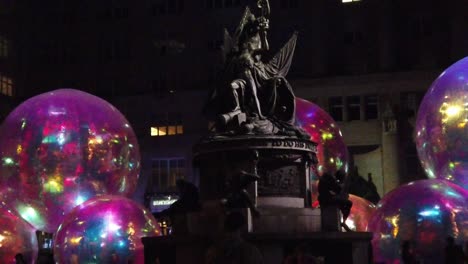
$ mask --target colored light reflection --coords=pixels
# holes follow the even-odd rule
[[[380,263],[398,263],[400,259],[400,246],[404,240],[409,240],[414,244],[416,253],[424,263],[443,263],[443,250],[447,236],[452,236],[460,243],[468,239],[468,209],[466,205],[468,201],[468,191],[448,181],[435,179],[427,179],[413,182],[399,187],[386,195],[379,203],[375,212],[369,221],[368,230],[374,232],[373,247],[374,261]]]
[[[367,230],[368,223],[372,215],[376,209],[375,205],[369,201],[356,195],[350,194],[349,198],[353,203],[350,214],[346,222],[346,223],[351,230],[356,231],[363,232]]]
[[[29,224],[16,215],[9,209],[2,204],[0,207],[0,257],[1,263],[10,264],[16,263],[15,259],[15,255],[19,253],[23,254],[26,263],[34,263],[37,258],[37,254],[38,246],[34,227]]]
[[[141,237],[154,236],[160,236],[160,232],[159,225],[152,215],[140,205],[125,197],[104,195],[92,198],[75,208],[67,215],[57,231],[54,241],[54,256],[57,263],[65,263],[73,257],[78,259],[81,263],[108,263],[107,261],[114,256],[119,259],[119,263],[144,263],[143,246],[141,242]]]
[[[13,204],[22,216],[27,215],[25,209],[33,200],[34,208],[45,223],[31,222],[36,228],[49,232],[54,232],[62,220],[64,215],[77,205],[96,195],[107,194],[131,196],[135,190],[140,168],[140,157],[138,143],[134,133],[124,116],[109,103],[93,95],[73,89],[62,89],[36,96],[19,105],[5,120],[0,129],[0,191],[9,188],[15,191],[3,192],[7,201]],[[47,209],[39,210],[40,206]]]
[[[415,139],[421,163],[429,178],[436,178],[450,180],[468,190],[468,147],[468,128],[466,125],[468,121],[468,56],[447,68],[432,84],[421,103],[418,113],[415,130]]]

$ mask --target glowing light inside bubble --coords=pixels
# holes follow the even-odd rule
[[[432,209],[428,209],[420,212],[418,214],[422,216],[428,217],[439,216],[440,214],[440,210],[436,208]]]
[[[22,150],[22,146],[19,144],[17,147],[16,153],[19,154],[21,154]]]
[[[64,189],[63,185],[61,182],[61,178],[59,177],[55,177],[50,179],[43,185],[44,192],[45,191],[51,193],[62,193]]]
[[[80,195],[78,195],[75,200],[75,204],[78,205],[82,204],[86,199],[82,196]]]
[[[440,111],[445,114],[449,117],[451,117],[458,116],[463,110],[463,108],[458,105],[449,105],[445,103],[444,102],[443,106]]]
[[[3,164],[9,166],[7,165],[12,165],[14,164],[14,160],[12,158],[8,157],[4,157],[3,160]]]

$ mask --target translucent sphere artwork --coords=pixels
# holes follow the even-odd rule
[[[144,263],[143,245],[141,241],[142,237],[156,236],[160,235],[159,225],[150,212],[149,212],[140,205],[127,198],[120,196],[103,195],[95,197],[76,207],[67,215],[55,234],[54,241],[54,258],[57,263],[68,263],[72,259],[78,260],[78,263]]]
[[[349,155],[340,130],[337,124],[328,113],[315,104],[306,100],[300,98],[296,98],[296,124],[310,134],[310,140],[318,144],[317,147],[317,153],[318,163],[316,169],[312,167],[310,180],[311,184],[313,207],[318,207],[317,195],[317,188],[319,177],[325,172],[334,174],[341,169],[348,173],[349,161]]]
[[[368,230],[375,233],[372,241],[374,261],[380,263],[397,263],[401,261],[400,250],[403,241],[409,241],[413,246],[415,254],[422,263],[444,263],[444,251],[446,236],[452,236],[458,244],[468,239],[468,192],[459,186],[448,181],[435,179],[429,179],[412,182],[401,186],[386,195],[379,203],[376,210],[368,224]]]
[[[468,80],[468,56],[446,69],[432,84],[423,99],[418,112],[415,130],[416,134],[415,139],[420,160],[429,178],[438,178],[453,181],[468,190]]]
[[[296,121],[298,126],[299,126],[309,133],[312,141],[318,144],[317,149],[318,166],[317,167],[319,175],[326,171],[333,174],[338,170],[342,169],[347,172],[348,170],[348,151],[343,139],[341,132],[337,124],[328,113],[315,104],[303,99],[296,98]]]
[[[17,263],[14,256],[21,253],[26,263],[32,263],[37,259],[38,247],[35,231],[35,228],[15,214],[7,206],[5,202],[1,202],[0,207],[0,257],[1,263],[10,264]]]
[[[138,144],[134,132],[126,119],[117,109],[107,102],[93,95],[73,89],[61,89],[36,96],[24,102],[11,112],[0,128],[0,187],[23,218],[27,219],[26,213],[34,214],[43,223],[29,222],[37,228],[49,232],[54,232],[63,218],[64,214],[68,212],[75,206],[98,194],[131,195],[135,190],[140,168],[140,157]]]
[[[353,203],[350,214],[346,220],[346,224],[350,229],[354,231],[363,232],[367,231],[368,223],[376,209],[376,206],[371,202],[361,197],[351,194],[350,193],[349,198]]]

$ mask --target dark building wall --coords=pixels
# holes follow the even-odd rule
[[[6,1],[13,7],[6,17],[4,9],[0,10],[0,33],[11,35],[12,55],[7,61],[0,58],[0,71],[9,72],[13,76],[15,94],[19,101],[40,93],[64,87],[80,89],[110,100],[126,115],[138,135],[143,155],[145,177],[151,174],[151,159],[184,156],[189,162],[193,143],[207,131],[207,122],[199,113],[208,90],[214,85],[215,74],[221,69],[221,46],[223,42],[223,29],[234,32],[246,4],[255,5],[256,1],[240,0],[153,0],[132,1],[128,0]],[[282,46],[296,29],[300,34],[293,63],[288,77],[301,97],[316,100],[328,111],[328,97],[376,94],[382,109],[388,102],[403,125],[408,120],[401,97],[403,93],[423,92],[434,77],[433,72],[438,72],[468,54],[467,17],[465,11],[466,0],[445,1],[441,0],[365,0],[345,4],[338,0],[270,0],[272,11],[269,35],[272,55]],[[166,112],[181,114],[184,127],[184,134],[170,137],[150,137],[149,128],[159,122],[154,117]],[[348,133],[349,142],[356,146],[369,144],[354,137],[356,130],[372,133],[368,138],[380,139],[380,115],[378,120],[345,120],[340,124]],[[405,143],[399,148],[402,153],[413,146],[411,139],[406,131],[400,136]],[[422,77],[413,71],[429,73]],[[400,174],[410,175],[406,168]],[[187,176],[191,174],[187,161]],[[411,163],[402,159],[401,164]]]

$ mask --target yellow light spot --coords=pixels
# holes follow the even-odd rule
[[[78,245],[82,239],[84,237],[74,237],[70,239],[70,243],[76,245]]]
[[[17,154],[21,154],[22,150],[22,146],[20,145],[17,146],[17,151],[16,149]]]
[[[48,180],[44,185],[44,190],[51,193],[62,193],[64,188],[62,182],[61,177],[57,176]]]

